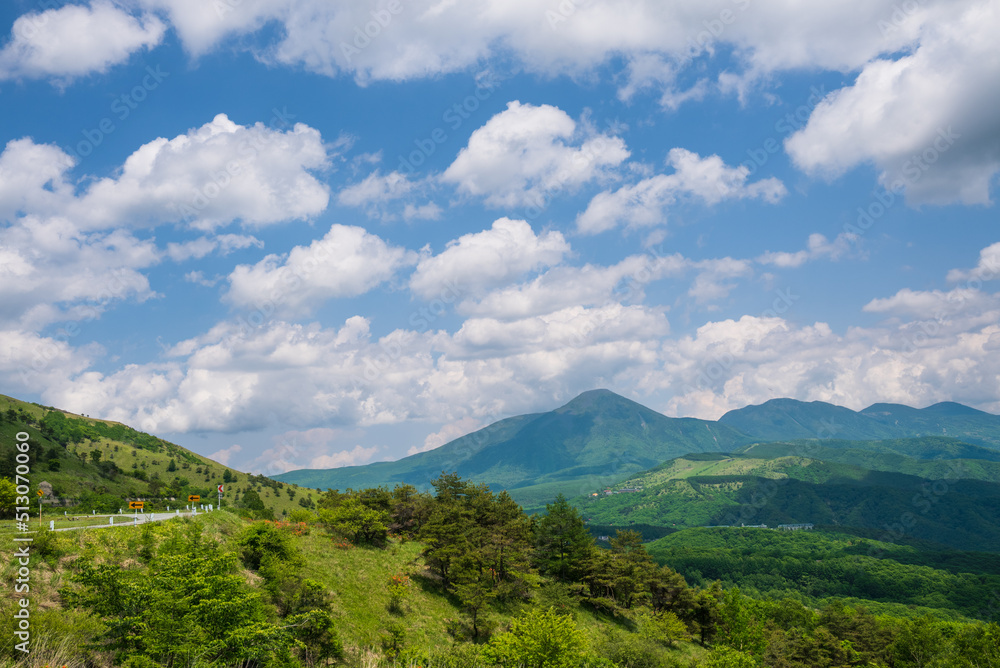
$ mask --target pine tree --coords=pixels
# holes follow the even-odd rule
[[[555,502],[546,506],[547,513],[538,523],[536,534],[536,559],[540,570],[563,581],[577,581],[584,573],[586,564],[594,548],[594,542],[585,525],[580,512],[569,504],[563,495],[559,494]]]

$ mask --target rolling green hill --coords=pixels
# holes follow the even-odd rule
[[[629,473],[641,471],[670,458],[691,451],[725,451],[749,442],[748,438],[726,425],[690,418],[670,418],[604,389],[586,392],[564,406],[549,412],[506,419],[428,452],[416,454],[397,461],[327,470],[298,470],[275,476],[280,480],[315,487],[340,489],[408,483],[425,489],[444,469],[509,491],[519,502],[536,498],[549,501],[560,491],[578,492]]]
[[[909,435],[904,428],[879,422],[850,409],[819,401],[807,402],[790,399],[780,398],[770,400],[762,404],[749,406],[727,412],[719,419],[720,423],[728,425],[758,440],[773,441],[780,440],[836,438],[850,440],[872,440],[904,437]]]
[[[676,459],[613,486],[611,495],[599,491],[573,500],[588,520],[595,524],[627,527],[632,523],[677,528],[699,526],[813,523],[876,530],[883,539],[917,538],[964,550],[1000,551],[1000,484],[979,480],[958,478],[933,480],[899,472],[873,470],[849,464],[791,455],[770,458],[756,455],[756,446],[745,455],[706,454]]]
[[[0,395],[0,467],[4,476],[13,465],[15,434],[21,430],[29,434],[32,488],[43,482],[51,484],[52,494],[45,501],[51,507],[81,505],[111,512],[127,500],[142,499],[154,508],[176,507],[190,495],[198,494],[204,503],[217,503],[217,485],[224,484],[223,505],[229,505],[244,497],[249,490],[255,491],[265,505],[281,515],[303,507],[302,503],[313,506],[318,495],[317,491],[234,470],[177,445],[115,422],[86,417]]]

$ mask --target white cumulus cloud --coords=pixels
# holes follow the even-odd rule
[[[1000,6],[993,2],[961,3],[933,7],[930,20],[921,27],[919,42],[912,52],[894,59],[876,59],[865,65],[853,84],[830,94],[814,111],[806,127],[787,139],[784,146],[798,167],[810,173],[836,177],[858,164],[875,164],[882,186],[904,193],[908,204],[945,203],[988,204],[993,177],[1000,171],[1000,118],[990,111],[1000,106],[1000,59],[996,58],[995,37],[1000,27]]]
[[[465,295],[500,286],[529,272],[543,267],[558,264],[571,249],[561,232],[551,231],[536,235],[527,221],[499,218],[488,230],[464,235],[450,242],[445,250],[438,254],[422,257],[410,280],[410,289],[419,296],[428,299],[434,298],[447,291]]]
[[[92,73],[104,73],[112,66],[125,62],[134,53],[144,48],[152,48],[160,44],[167,27],[154,15],[148,13],[136,18],[108,0],[94,0],[89,6],[69,4],[59,8],[23,15],[14,22],[10,39],[0,51],[0,80],[14,78],[51,78],[63,82]]]
[[[625,224],[631,226],[651,226],[666,222],[667,210],[683,196],[690,196],[710,205],[729,199],[762,199],[770,203],[778,202],[787,192],[781,181],[772,177],[747,184],[750,171],[746,166],[730,167],[717,155],[704,157],[682,148],[674,148],[668,153],[667,162],[674,170],[672,174],[659,174],[613,191],[608,190],[598,194],[590,202],[586,210],[576,218],[577,229],[586,234],[595,234]]]
[[[238,265],[229,276],[230,288],[225,298],[235,306],[266,308],[282,314],[301,314],[331,298],[357,296],[388,280],[401,268],[416,263],[416,254],[403,248],[391,246],[379,237],[358,227],[333,225],[325,236],[306,246],[295,246],[286,257],[271,254],[254,265]]]
[[[185,222],[198,229],[209,230],[237,221],[250,225],[263,225],[311,217],[323,211],[329,200],[328,188],[310,172],[328,167],[328,154],[318,131],[303,124],[296,124],[286,130],[269,128],[261,122],[249,127],[235,124],[224,114],[218,114],[211,122],[172,139],[159,138],[142,146],[125,161],[118,177],[100,179],[90,187],[72,210],[80,219],[95,227],[126,224],[138,226]]]
[[[603,175],[607,168],[617,166],[630,154],[621,138],[603,135],[578,137],[576,122],[565,112],[550,105],[535,106],[512,100],[506,110],[494,116],[482,127],[473,132],[466,146],[442,175],[443,180],[457,185],[460,192],[483,197],[488,205],[505,207],[528,206],[543,207],[548,198],[562,190],[569,190]]]
[[[841,233],[831,242],[823,234],[815,233],[809,236],[806,249],[794,252],[778,251],[768,251],[756,258],[757,262],[767,265],[773,265],[780,268],[795,268],[801,266],[809,261],[825,258],[835,261],[850,251],[852,242],[856,240],[856,235],[849,233]]]

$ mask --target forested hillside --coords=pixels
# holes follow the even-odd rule
[[[247,474],[225,466],[177,445],[118,423],[75,415],[53,408],[32,404],[0,395],[0,476],[12,478],[15,462],[14,435],[21,430],[29,434],[28,464],[34,484],[48,482],[52,487],[43,500],[47,509],[54,511],[115,513],[130,500],[142,499],[149,510],[184,505],[189,495],[199,495],[207,503],[217,503],[219,483],[224,486],[223,504],[246,507],[260,512],[277,513],[280,518],[297,509],[314,507],[318,492],[258,475]],[[0,516],[9,517],[12,510],[8,491],[0,496]]]
[[[163,523],[68,534],[38,533],[32,555],[34,652],[31,665],[158,667],[163,666],[319,666],[426,668],[613,667],[714,668],[767,666],[822,668],[1000,665],[1000,626],[957,616],[871,614],[861,604],[832,600],[809,606],[795,598],[751,597],[712,581],[693,587],[669,565],[658,564],[633,532],[618,532],[605,550],[594,545],[578,512],[561,498],[541,516],[527,517],[509,497],[449,474],[437,478],[432,495],[407,487],[324,493],[316,516],[299,524],[242,519],[224,510]],[[10,628],[0,649],[8,666],[16,656]],[[12,625],[13,596],[3,599],[3,623]],[[674,548],[658,544],[653,556]],[[18,565],[6,564],[5,581]]]
[[[811,448],[818,442],[809,442],[808,456],[781,454],[790,450],[766,445],[749,447],[745,454],[706,453],[682,457],[611,486],[607,494],[602,491],[573,499],[590,523],[626,527],[634,523],[672,528],[807,523],[842,526],[877,531],[893,540],[904,537],[917,538],[961,550],[1000,551],[1000,484],[970,477],[975,469],[988,479],[997,472],[992,462],[980,462],[963,469],[963,459],[943,463],[883,457],[881,471],[819,458],[823,451]],[[945,466],[948,475],[925,478],[893,470],[893,464],[930,475]],[[843,450],[829,449],[836,461]],[[794,445],[790,451],[804,452]]]
[[[156,508],[195,492],[212,499],[216,480],[239,492],[216,511],[189,519],[71,532],[34,531],[30,557],[33,653],[27,665],[102,668],[344,665],[353,668],[648,668],[847,668],[1000,667],[1000,563],[996,554],[955,550],[1000,550],[1000,505],[994,452],[946,438],[734,444],[734,452],[705,452],[679,457],[574,501],[548,496],[560,483],[533,485],[543,510],[527,515],[510,493],[454,473],[439,472],[426,491],[411,485],[311,490],[230,469],[162,440],[121,425],[3,398],[0,433],[8,444],[17,430],[31,435],[32,495],[43,479],[52,485],[51,503],[68,502],[72,511],[114,511],[129,498],[140,497]],[[611,411],[584,432],[580,453],[611,425],[645,415],[626,403]],[[788,533],[756,528],[685,528],[707,523],[812,522],[814,529]],[[607,397],[585,395],[564,424],[576,424]],[[12,626],[0,651],[7,667],[18,658]],[[21,595],[9,590],[0,607],[9,625]],[[5,582],[12,583],[21,565],[15,557],[4,562]],[[3,487],[0,502],[13,506],[13,490]],[[527,422],[516,419],[504,428],[517,433]],[[0,462],[12,467],[14,453],[3,450]],[[606,439],[594,453],[616,446]]]
[[[726,588],[738,587],[743,593],[778,598],[793,598],[809,605],[820,605],[826,600],[838,597],[879,611],[910,616],[916,611],[947,617],[994,618],[1000,611],[996,594],[1000,589],[1000,554],[935,549],[915,541],[889,542],[831,526],[790,532],[756,528],[687,528],[646,545],[655,560],[669,564],[693,584],[705,586],[717,580]]]

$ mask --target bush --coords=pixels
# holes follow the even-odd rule
[[[311,524],[315,522],[317,518],[314,513],[304,509],[296,509],[289,514],[287,518],[290,523],[300,523]]]
[[[121,508],[123,503],[121,498],[115,495],[109,494],[94,494],[90,492],[83,492],[80,496],[80,506],[82,510],[108,514],[115,513]]]
[[[715,649],[711,652],[708,659],[703,665],[704,668],[756,668],[757,664],[753,657],[745,653],[732,648],[723,646]]]
[[[327,659],[342,659],[344,654],[342,643],[335,629],[333,619],[328,611],[316,609],[287,619],[287,623],[293,630],[293,634],[302,644],[301,651],[308,666],[317,665],[327,665]]]
[[[351,497],[332,510],[324,508],[320,512],[320,519],[333,533],[349,540],[358,545],[368,545],[376,547],[383,547],[387,542],[389,516],[387,512],[370,508],[355,497]]]
[[[657,668],[667,665],[667,651],[657,643],[644,637],[637,637],[633,634],[626,635],[619,631],[611,630],[603,636],[597,647],[597,652],[608,659],[620,668]]]
[[[41,558],[56,558],[64,554],[64,549],[60,543],[58,533],[49,530],[47,527],[40,530],[36,533],[32,542],[32,551]]]
[[[411,582],[409,576],[402,574],[391,576],[387,584],[387,588],[390,598],[388,605],[389,612],[396,614],[403,614],[403,602],[409,595],[411,591]]]
[[[545,610],[536,609],[515,620],[510,631],[495,636],[482,652],[489,661],[506,666],[531,666],[535,668],[578,668],[584,662],[586,642],[583,634],[568,615],[560,615],[551,608]]]
[[[279,560],[291,560],[296,553],[289,536],[272,523],[265,521],[261,521],[248,526],[243,532],[238,541],[241,561],[249,568],[258,571],[265,555],[270,555]]]

